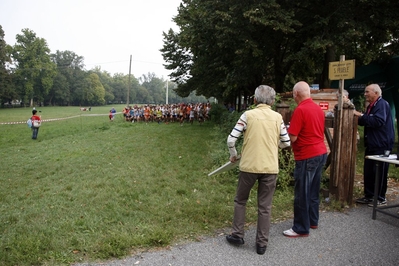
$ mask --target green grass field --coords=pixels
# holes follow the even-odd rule
[[[108,120],[109,107],[94,107],[91,112],[81,112],[78,107],[45,107],[39,108],[43,121],[37,140],[31,140],[31,129],[24,123],[31,116],[31,108],[0,109],[0,122],[22,122],[18,124],[0,124],[0,182],[0,230],[1,234],[0,255],[2,265],[67,265],[74,262],[107,259],[129,255],[136,250],[167,246],[173,243],[194,240],[201,235],[212,235],[220,228],[230,228],[232,216],[233,200],[236,187],[236,173],[227,173],[210,177],[206,175],[229,158],[225,142],[226,136],[219,136],[217,127],[208,121],[201,125],[197,123],[181,126],[177,123],[164,124],[150,123],[130,123],[123,121],[122,114],[118,114],[114,122]],[[290,216],[292,205],[292,194],[288,192],[276,193],[275,221]],[[252,193],[248,206],[248,224],[256,222],[256,193]],[[124,106],[115,106],[118,112]],[[45,120],[67,118],[50,122]]]
[[[220,132],[219,127],[207,120],[202,126],[197,123],[181,126],[177,123],[131,123],[123,121],[122,114],[118,114],[112,123],[108,118],[109,106],[92,108],[92,112],[83,112],[77,107],[50,107],[36,108],[44,121],[39,131],[38,140],[31,140],[31,129],[24,123],[31,115],[31,108],[0,109],[0,239],[0,265],[68,265],[75,262],[90,261],[102,261],[126,256],[140,250],[149,250],[187,241],[195,241],[200,235],[210,235],[230,230],[233,211],[233,203],[237,182],[237,170],[210,177],[206,175],[229,159],[225,133]],[[276,191],[273,200],[272,221],[277,222],[292,217],[293,199],[292,188]],[[251,194],[247,207],[247,226],[257,223],[256,191]],[[124,106],[114,106],[119,113]],[[18,124],[3,124],[11,122],[21,122]]]

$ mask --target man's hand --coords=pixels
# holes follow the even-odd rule
[[[297,136],[290,134],[289,135],[291,143],[291,144],[295,142],[297,140]]]
[[[231,158],[230,156],[230,161],[231,163],[235,163],[237,160],[237,156],[232,156]]]
[[[354,113],[355,116],[361,117],[363,114],[355,110]]]

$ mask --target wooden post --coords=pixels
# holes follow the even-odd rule
[[[356,137],[357,133],[357,118],[353,115],[354,106],[350,103],[343,103],[344,78],[349,79],[354,78],[354,60],[346,62],[344,55],[340,55],[340,62],[331,62],[329,70],[329,80],[339,80],[339,91],[338,104],[335,110],[334,121],[333,144],[329,158],[331,158],[329,192],[334,196],[336,200],[340,201],[342,206],[346,203],[347,204],[352,205],[353,189],[356,166],[356,161],[357,141]]]
[[[334,125],[337,125],[341,119],[341,128],[334,127],[333,145],[332,154],[332,158],[330,170],[330,179],[329,188],[330,194],[334,196],[336,200],[341,202],[342,206],[346,204],[352,205],[353,190],[355,174],[356,174],[356,163],[357,141],[357,117],[353,116],[354,109],[353,105],[344,105],[341,111],[339,109],[335,109],[335,118]]]
[[[341,150],[342,122],[342,114],[343,116],[342,108],[343,96],[344,80],[340,79],[342,80],[339,80],[339,88],[338,107],[338,111],[336,115],[334,116],[338,118],[339,119],[336,119],[334,130],[336,127],[338,135],[337,133],[336,135],[334,131],[334,138],[337,138],[337,140],[334,147],[336,149],[337,153],[337,154],[341,154]],[[345,61],[345,55],[341,55],[340,58],[340,62]],[[335,179],[333,184],[334,186],[338,186],[338,179]],[[339,163],[340,165],[340,160],[336,160],[337,169],[338,168],[340,168]]]
[[[285,123],[287,126],[290,121],[292,113],[288,104],[284,103],[278,103],[276,106],[276,111],[282,115],[284,123]]]

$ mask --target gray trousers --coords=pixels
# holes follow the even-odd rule
[[[261,246],[267,246],[269,237],[272,200],[276,185],[277,174],[257,174],[244,172],[240,172],[236,194],[234,202],[234,215],[232,233],[234,235],[243,238],[244,236],[244,230],[246,210],[246,205],[250,192],[256,181],[258,181],[258,189],[257,193],[258,203],[258,217],[257,226],[256,243]]]

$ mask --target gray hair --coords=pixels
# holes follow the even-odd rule
[[[255,98],[257,103],[261,103],[271,105],[274,103],[276,94],[275,90],[271,87],[266,85],[261,85],[257,87],[255,91]]]
[[[347,97],[349,97],[349,92],[345,89],[343,89],[342,92],[343,95]],[[336,92],[337,96],[339,96],[339,91]]]
[[[377,95],[382,96],[382,91],[379,85],[377,84],[371,84],[366,87],[368,87],[372,89],[373,91],[377,93]]]

